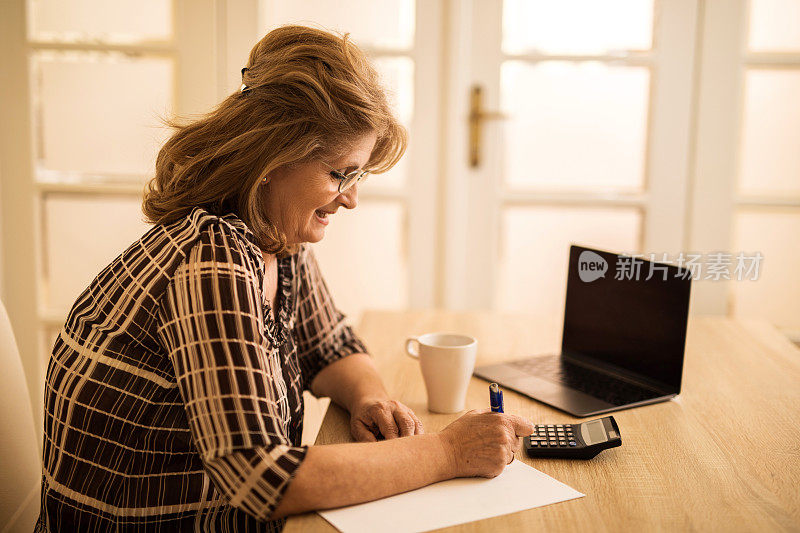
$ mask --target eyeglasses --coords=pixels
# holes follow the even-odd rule
[[[347,174],[345,174],[335,169],[326,163],[323,162],[324,165],[331,169],[330,174],[332,177],[339,180],[338,191],[342,193],[349,189],[358,182],[366,179],[369,173],[367,170],[356,170]]]

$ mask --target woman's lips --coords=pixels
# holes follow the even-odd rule
[[[316,220],[321,224],[324,225],[329,225],[329,220],[328,218],[330,214],[324,211],[318,210],[314,212]]]

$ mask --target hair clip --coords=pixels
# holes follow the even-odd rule
[[[244,76],[247,71],[249,71],[249,67],[245,67],[241,69],[242,81],[243,82],[241,86],[240,87],[240,92],[244,92],[250,88],[244,83]]]

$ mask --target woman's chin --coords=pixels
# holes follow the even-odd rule
[[[301,242],[314,243],[321,241],[325,235],[325,228],[319,228],[311,231],[306,232],[305,237]]]

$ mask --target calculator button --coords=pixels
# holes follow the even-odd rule
[[[552,428],[555,426],[551,424],[546,426],[548,428]]]
[[[530,445],[532,446],[530,447],[538,447],[538,442],[536,441],[531,441]]]
[[[575,441],[570,441],[569,444],[569,446],[573,447],[578,445],[577,444]]]

